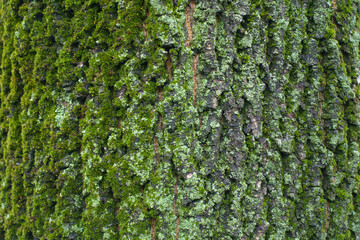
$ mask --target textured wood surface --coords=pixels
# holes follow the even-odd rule
[[[360,177],[359,173],[360,115],[360,67],[359,52],[360,2],[353,0],[159,0],[87,0],[42,1],[0,0],[0,7],[0,91],[0,239],[10,240],[17,239],[227,239],[360,239]]]

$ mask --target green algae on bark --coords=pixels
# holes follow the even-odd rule
[[[360,239],[360,114],[360,65],[359,52],[360,2],[353,0],[267,0],[154,0],[28,1],[0,1],[0,203],[0,239],[302,239]]]

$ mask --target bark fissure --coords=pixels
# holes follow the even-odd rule
[[[189,4],[186,9],[185,14],[185,24],[187,32],[187,39],[185,43],[186,47],[190,47],[191,43],[193,39],[192,19],[192,15],[195,8],[195,1],[193,0],[191,0]]]
[[[360,110],[359,5],[357,1],[318,0],[302,1],[209,0],[165,1],[66,1],[65,5],[52,1],[2,1],[0,32],[1,91],[0,100],[0,239],[280,239],[360,239],[359,196]]]
[[[152,218],[151,221],[151,238],[152,240],[156,240],[156,218]]]

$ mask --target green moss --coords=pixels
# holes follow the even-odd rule
[[[0,239],[154,239],[194,239],[236,239],[244,237],[258,239],[353,239],[359,234],[359,176],[359,113],[357,76],[360,68],[357,5],[351,1],[337,1],[337,9],[319,1],[296,3],[292,1],[214,1],[210,2],[170,1],[127,1],[66,1],[62,3],[9,1],[1,4],[0,141],[1,160],[0,165]]]

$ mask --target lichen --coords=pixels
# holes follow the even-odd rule
[[[359,23],[360,5],[357,1],[294,1],[154,0],[31,2],[15,0],[1,2],[0,13],[0,152],[0,239],[272,239],[356,239],[360,237],[360,167],[359,131],[360,96]]]

